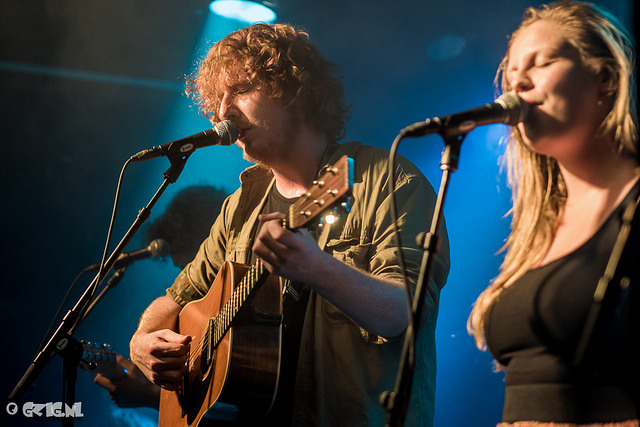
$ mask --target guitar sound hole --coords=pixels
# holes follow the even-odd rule
[[[200,368],[202,375],[203,378],[207,376],[210,368],[212,366],[215,356],[214,357],[210,357],[209,352],[209,348],[205,348],[201,357],[201,363]]]
[[[200,369],[201,375],[203,379],[207,377],[209,373],[211,367],[215,361],[215,352],[212,346],[212,342],[213,332],[215,329],[215,322],[210,318],[206,339],[202,340],[204,341],[200,356]]]

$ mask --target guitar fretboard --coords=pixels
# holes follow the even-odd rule
[[[209,320],[209,328],[207,338],[211,337],[211,343],[207,342],[207,345],[211,344],[211,348],[216,348],[227,332],[230,328],[233,321],[245,302],[270,274],[259,258],[254,265],[248,270],[234,290],[232,295],[216,317]]]

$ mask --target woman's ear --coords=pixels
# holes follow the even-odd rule
[[[610,97],[614,96],[617,91],[618,87],[618,74],[613,70],[605,65],[600,71],[598,75],[600,90],[600,94],[604,97]]]

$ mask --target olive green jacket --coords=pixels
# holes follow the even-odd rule
[[[296,379],[293,426],[383,426],[386,418],[385,411],[379,402],[379,395],[386,390],[393,390],[404,337],[381,337],[368,333],[327,300],[311,291],[303,328]],[[318,243],[323,250],[350,266],[383,278],[402,280],[403,274],[397,260],[398,252],[389,214],[387,151],[353,142],[342,144],[331,144],[324,156],[317,176],[346,153],[354,159],[354,177],[352,207],[348,215],[337,224],[324,228]],[[204,296],[218,271],[225,261],[248,263],[258,218],[274,180],[270,170],[254,165],[240,175],[241,187],[225,201],[221,213],[195,258],[180,274],[166,293],[181,305]],[[434,408],[436,363],[435,350],[435,330],[440,289],[444,286],[449,269],[449,250],[446,230],[443,222],[439,249],[432,268],[419,335],[412,396],[405,425],[432,426]],[[413,292],[417,280],[422,254],[416,243],[417,234],[429,228],[436,197],[432,187],[418,169],[404,158],[398,158],[395,189],[403,247],[409,281]]]

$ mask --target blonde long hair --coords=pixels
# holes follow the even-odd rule
[[[557,228],[558,218],[565,204],[567,192],[559,167],[555,159],[536,153],[525,144],[517,127],[512,127],[504,158],[513,199],[511,232],[503,249],[506,253],[498,275],[487,289],[481,293],[475,303],[468,321],[468,329],[481,349],[486,348],[484,333],[486,315],[489,308],[502,292],[535,265],[539,264],[550,246]],[[612,107],[598,129],[598,134],[608,136],[619,153],[637,157],[637,124],[634,95],[635,87],[633,72],[633,43],[620,24],[614,17],[589,3],[574,1],[558,1],[536,8],[527,8],[521,24],[510,37],[507,52],[500,64],[496,78],[504,92],[511,90],[504,73],[508,60],[508,52],[513,41],[523,29],[540,20],[547,20],[559,23],[567,40],[579,51],[583,63],[596,74],[602,73],[609,78],[609,94]]]

